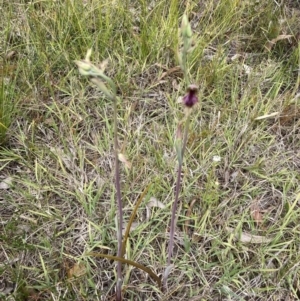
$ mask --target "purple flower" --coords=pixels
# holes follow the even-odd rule
[[[194,106],[198,101],[197,92],[198,94],[198,89],[197,85],[193,84],[192,84],[188,86],[187,93],[183,98],[183,103],[186,107],[190,108]]]

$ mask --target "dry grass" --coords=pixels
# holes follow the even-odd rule
[[[120,98],[118,117],[121,148],[133,164],[132,170],[122,169],[122,186],[125,217],[126,222],[140,194],[151,183],[150,189],[136,219],[140,225],[131,232],[125,256],[149,267],[159,274],[164,271],[166,264],[169,222],[176,175],[176,155],[173,147],[175,130],[183,112],[177,100],[184,92],[176,56],[178,44],[177,29],[185,8],[190,17],[195,35],[195,46],[191,56],[191,73],[201,88],[201,103],[192,121],[183,171],[183,187],[176,232],[175,266],[168,279],[169,291],[161,293],[147,275],[129,266],[123,268],[125,300],[298,300],[300,295],[299,269],[299,170],[300,164],[299,141],[299,23],[300,8],[296,1],[262,1],[254,6],[251,1],[181,1],[177,0],[141,1],[3,1],[0,50],[3,62],[12,66],[5,74],[0,73],[7,101],[17,104],[9,117],[12,122],[0,153],[0,242],[0,277],[3,300],[112,300],[115,287],[115,263],[85,255],[91,251],[116,255],[116,210],[113,177],[113,148],[112,105],[80,76],[72,60],[83,58],[88,48],[94,48],[93,60],[98,63],[109,56],[108,74],[117,82]],[[154,208],[147,212],[146,203],[151,196],[166,204],[166,209]],[[275,112],[279,114],[259,120],[255,118]],[[292,35],[271,44],[280,35]],[[2,181],[12,177],[12,182],[8,187]],[[13,292],[8,294],[9,288],[15,286]],[[12,50],[14,55],[6,56]]]

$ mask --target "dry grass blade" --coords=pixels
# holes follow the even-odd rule
[[[192,213],[193,208],[196,202],[196,199],[194,199],[189,206],[187,211],[186,216],[188,218],[185,222],[185,225],[184,226],[186,234],[188,234],[189,230],[190,219],[189,219]]]
[[[239,241],[243,243],[250,243],[257,244],[268,243],[272,241],[274,239],[272,238],[268,238],[264,236],[253,235],[249,233],[245,232],[241,232],[240,234],[237,234],[235,229],[228,227],[226,227],[226,229],[229,233],[233,233],[236,241]]]
[[[260,116],[254,119],[257,120],[261,120],[275,117],[279,115],[279,112],[274,112],[272,113]]]
[[[151,186],[152,185],[148,185],[140,196],[136,204],[132,213],[131,214],[130,219],[126,227],[126,232],[125,230],[124,238],[122,244],[122,248],[121,257],[123,257],[125,255],[126,245],[127,240],[130,232],[131,226],[133,222],[136,215],[138,209],[140,205],[148,191]]]

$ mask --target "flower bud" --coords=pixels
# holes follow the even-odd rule
[[[85,75],[90,75],[90,70],[91,72],[92,67],[91,63],[83,60],[80,61],[76,60],[75,62],[77,65],[79,69],[80,74]]]
[[[192,31],[191,26],[189,22],[188,18],[186,14],[184,14],[182,20],[181,28],[183,37],[190,38],[192,37]]]

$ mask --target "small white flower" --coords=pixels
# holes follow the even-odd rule
[[[221,161],[221,157],[217,155],[216,155],[214,156],[213,157],[213,162],[220,162]]]

